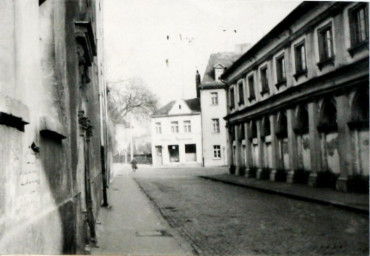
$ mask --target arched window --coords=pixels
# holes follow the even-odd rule
[[[304,134],[308,133],[309,129],[308,124],[309,126],[309,119],[308,114],[307,107],[303,105],[299,106],[296,118],[296,125],[294,128],[295,133],[298,134]]]
[[[280,112],[277,119],[277,126],[276,133],[277,137],[282,138],[286,138],[288,137],[287,126],[287,118],[285,112]]]
[[[337,112],[335,104],[335,101],[332,99],[325,99],[321,108],[320,115],[319,123],[317,129],[318,127],[319,132],[325,132],[323,133],[329,132],[333,132],[337,131]]]
[[[369,126],[369,96],[368,91],[367,89],[363,89],[358,91],[355,96],[351,107],[351,118],[349,123],[348,124],[351,129],[362,128],[370,127]]]

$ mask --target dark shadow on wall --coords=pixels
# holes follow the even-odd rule
[[[40,156],[42,165],[49,184],[50,191],[55,201],[56,206],[60,216],[62,225],[63,244],[62,251],[63,254],[72,254],[76,253],[75,237],[76,223],[75,205],[72,198],[72,173],[69,169],[69,165],[68,154],[66,144],[69,142],[58,139],[49,138],[40,136]],[[50,227],[51,230],[54,227]]]

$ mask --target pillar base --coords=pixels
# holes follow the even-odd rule
[[[294,177],[295,171],[293,170],[289,170],[287,174],[286,181],[288,183],[293,183],[294,181]]]
[[[312,173],[314,172],[310,173],[308,180],[308,185],[311,187],[317,187],[317,173]]]
[[[270,181],[275,181],[276,180],[276,176],[277,170],[273,169],[272,171],[271,169],[270,176],[269,177]]]
[[[338,178],[336,182],[336,190],[338,191],[347,192],[348,188],[347,187],[347,179],[348,181],[347,177],[343,176],[342,176],[338,177]]]

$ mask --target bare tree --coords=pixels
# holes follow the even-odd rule
[[[146,86],[142,79],[136,77],[126,80],[109,84],[109,104],[108,106],[111,118],[116,123],[124,123],[128,122],[127,118],[128,114],[132,114],[136,119],[150,118],[149,117],[157,107],[157,99],[156,95],[149,90]]]

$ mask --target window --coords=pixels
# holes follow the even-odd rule
[[[294,53],[295,51],[295,59],[296,75],[299,75],[307,72],[306,57],[305,47],[305,43],[304,41],[296,45],[295,46]]]
[[[243,105],[244,103],[244,89],[243,82],[241,82],[238,84],[239,98],[239,105]]]
[[[329,24],[318,31],[319,49],[320,58],[320,62],[325,62],[332,59],[334,57],[333,48],[333,39],[332,28],[331,24]]]
[[[211,92],[211,99],[212,105],[218,105],[218,93],[216,92]]]
[[[254,76],[252,75],[248,77],[248,81],[249,97],[249,101],[253,101],[251,100],[255,99],[254,83]]]
[[[360,44],[368,41],[368,9],[366,4],[360,4],[349,10],[350,33],[351,37],[351,46],[354,47]]]
[[[161,134],[161,123],[160,122],[156,122],[155,125],[156,132],[157,134]]]
[[[263,67],[265,68],[261,68],[260,72],[261,78],[261,86],[262,90],[261,91],[261,95],[262,95],[269,92],[268,76],[267,71],[267,67]]]
[[[219,133],[220,131],[219,119],[212,119],[213,128],[213,132],[215,133]]]
[[[215,145],[213,146],[214,158],[219,159],[221,158],[221,149],[220,145]]]
[[[191,121],[184,121],[184,132],[186,133],[190,133],[191,131]]]
[[[276,67],[277,83],[277,87],[280,87],[278,86],[286,81],[285,58],[283,57],[285,56],[279,56],[281,57],[276,58]]]
[[[178,123],[177,121],[173,121],[172,123],[171,121],[171,132],[174,133],[178,133],[179,132],[179,128]]]
[[[230,107],[232,110],[235,106],[235,101],[234,88],[231,88],[230,91]]]

